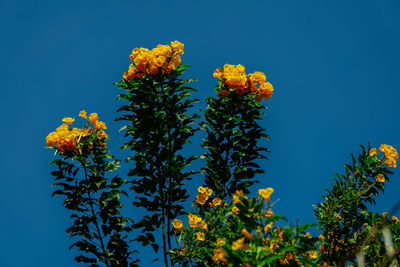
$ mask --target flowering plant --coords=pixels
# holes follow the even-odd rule
[[[65,196],[63,205],[71,211],[72,226],[66,229],[80,253],[75,260],[91,266],[137,266],[138,260],[133,258],[132,240],[144,246],[150,245],[156,253],[161,247],[164,266],[188,265],[199,266],[342,266],[348,264],[391,266],[400,263],[400,221],[391,212],[380,214],[369,211],[367,206],[375,203],[375,197],[384,192],[391,170],[397,166],[398,154],[396,149],[383,143],[379,149],[362,147],[362,152],[357,158],[352,155],[352,165],[345,165],[345,174],[338,174],[322,201],[314,207],[318,224],[292,225],[284,217],[275,213],[275,202],[271,201],[273,188],[260,188],[257,196],[249,198],[250,190],[264,171],[259,164],[269,151],[262,143],[270,138],[259,123],[267,109],[261,102],[270,98],[275,90],[262,71],[246,74],[244,66],[226,64],[213,73],[218,80],[215,90],[218,94],[206,98],[207,108],[202,110],[204,117],[197,128],[195,120],[201,117],[190,110],[198,100],[190,98],[195,90],[188,85],[196,80],[181,78],[190,65],[181,64],[184,47],[182,43],[175,41],[167,45],[159,45],[153,49],[135,48],[130,56],[132,62],[116,85],[125,91],[116,98],[124,102],[118,110],[126,142],[120,149],[128,149],[131,154],[124,160],[129,167],[126,180],[112,173],[122,163],[109,153],[107,146],[106,124],[99,120],[97,113],[80,112],[79,116],[87,120],[82,127],[73,127],[74,118],[68,117],[61,119],[64,123],[46,137],[46,145],[56,151],[52,174],[55,178],[53,195]],[[198,158],[205,159],[205,164],[201,169],[205,185],[199,186],[190,210],[186,212],[182,203],[189,198],[189,192],[184,186],[198,171],[188,168]],[[202,156],[183,154],[182,150],[199,128],[207,133],[201,145],[206,150]],[[145,209],[144,215],[133,219],[122,216],[123,205],[120,196],[130,194],[136,207]],[[306,231],[315,226],[323,233],[317,238]],[[130,186],[130,193],[121,189],[126,184]]]
[[[136,266],[137,260],[132,259],[131,255],[134,251],[130,250],[127,239],[127,233],[131,231],[131,220],[120,215],[123,205],[120,201],[120,194],[127,194],[119,188],[124,184],[124,180],[117,175],[112,178],[105,177],[111,172],[117,169],[120,162],[108,153],[106,146],[107,134],[103,131],[107,128],[104,122],[99,121],[97,113],[92,113],[88,118],[85,111],[81,111],[79,115],[88,121],[82,128],[76,128],[72,126],[74,119],[69,117],[63,118],[63,124],[46,137],[47,146],[58,151],[58,158],[49,163],[56,165],[57,169],[51,173],[55,178],[55,182],[51,187],[59,188],[52,193],[53,196],[60,195],[65,196],[63,204],[70,212],[74,224],[65,231],[76,241],[69,248],[76,247],[83,253],[75,257],[76,261],[90,264],[95,267],[100,261],[107,266]]]
[[[130,57],[133,63],[125,73],[122,80],[115,83],[126,92],[118,96],[118,100],[125,100],[125,104],[117,110],[122,114],[117,120],[126,122],[122,129],[128,139],[122,148],[131,150],[133,154],[126,158],[126,162],[134,162],[128,174],[132,178],[129,182],[135,194],[133,204],[137,207],[145,208],[149,214],[140,218],[133,227],[142,229],[142,233],[134,239],[144,245],[151,245],[156,253],[160,246],[153,233],[157,230],[161,231],[164,263],[170,262],[168,251],[172,249],[171,236],[172,238],[171,223],[172,219],[184,213],[184,209],[181,203],[188,198],[188,192],[182,185],[196,172],[191,170],[187,171],[186,168],[197,156],[184,157],[180,152],[185,144],[190,142],[189,138],[198,130],[193,126],[194,120],[199,115],[187,113],[197,100],[188,98],[195,90],[187,85],[195,80],[185,80],[180,77],[190,66],[180,64],[180,56],[183,52],[184,45],[176,41],[168,45],[159,45],[152,50],[135,48]]]
[[[189,226],[184,226],[181,220],[176,219],[174,225],[178,248],[172,252],[174,262],[184,265],[207,266],[231,264],[235,266],[266,266],[307,264],[307,266],[316,266],[318,238],[313,238],[305,230],[313,225],[306,224],[301,226],[278,226],[280,220],[288,221],[286,218],[274,213],[272,209],[273,204],[270,200],[273,188],[259,189],[259,196],[250,199],[244,195],[242,191],[237,191],[229,205],[218,198],[208,199],[206,203],[199,202],[197,197],[188,216]],[[199,187],[200,193],[204,187]]]

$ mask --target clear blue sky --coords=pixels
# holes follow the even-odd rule
[[[114,99],[119,90],[111,84],[119,79],[129,63],[128,55],[134,47],[152,47],[178,40],[185,44],[183,62],[193,66],[187,76],[200,79],[193,85],[198,91],[196,97],[201,99],[214,93],[215,79],[211,78],[214,70],[226,63],[244,65],[248,72],[263,71],[275,88],[275,95],[266,103],[270,109],[262,124],[272,138],[266,145],[272,150],[269,161],[263,164],[266,170],[258,187],[275,187],[274,198],[280,198],[275,210],[288,217],[291,222],[314,222],[312,205],[320,201],[323,188],[329,187],[333,172],[343,172],[342,163],[349,162],[349,152],[359,153],[359,144],[365,144],[369,141],[375,146],[385,143],[400,149],[399,99],[400,55],[400,2],[396,0],[377,1],[371,0],[303,1],[168,1],[102,0],[92,1],[0,0],[0,28],[1,32],[0,53],[1,92],[0,103],[2,128],[0,136],[3,143],[1,155],[0,219],[0,266],[9,267],[52,266],[81,266],[72,261],[77,252],[66,249],[71,243],[65,231],[70,222],[60,198],[50,198],[52,181],[47,164],[53,157],[53,152],[45,149],[45,136],[61,123],[60,119],[65,116],[77,116],[79,111],[97,112],[109,127],[109,147],[116,156],[122,158],[125,154],[118,149],[123,142],[122,135],[118,134],[119,125],[113,122],[119,104]],[[400,176],[397,172],[385,187],[385,194],[373,209],[380,212],[388,210],[399,197]],[[199,146],[201,135],[193,139],[192,152],[201,153]],[[190,184],[191,191],[203,182],[199,177]],[[139,257],[146,260],[153,256],[152,252],[142,252]]]

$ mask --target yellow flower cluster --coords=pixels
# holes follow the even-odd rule
[[[84,137],[94,134],[96,134],[96,140],[102,142],[101,145],[106,146],[105,140],[103,140],[109,136],[103,131],[107,128],[104,122],[98,121],[98,117],[97,113],[91,113],[88,119],[86,113],[83,109],[78,115],[88,120],[93,126],[91,127],[86,125],[85,127],[79,128],[72,127],[72,125],[75,120],[74,118],[66,117],[62,119],[64,123],[46,137],[46,143],[48,147],[56,147],[59,152],[69,151],[73,151],[77,152],[79,143]]]
[[[175,230],[179,231],[183,229],[183,225],[182,221],[178,219],[174,219],[172,222],[172,224],[175,229]]]
[[[251,248],[244,242],[245,238],[243,237],[233,242],[232,243],[232,250],[246,249],[247,249]]]
[[[268,82],[266,82],[266,77],[264,73],[260,72],[255,72],[251,74],[246,75],[244,66],[240,65],[235,65],[225,64],[222,70],[221,68],[216,69],[213,75],[214,78],[218,78],[220,83],[226,85],[228,88],[228,90],[225,89],[219,90],[218,95],[228,95],[230,90],[239,95],[251,94],[254,95],[257,102],[261,102],[262,99],[268,100],[272,96],[274,87]]]
[[[198,189],[199,194],[196,197],[196,203],[202,205],[204,205],[207,200],[208,200],[209,196],[210,196],[213,194],[213,190],[207,187],[203,187],[201,185]],[[214,198],[212,202],[213,203],[219,203],[218,206],[220,203],[220,199],[215,200]]]
[[[213,261],[216,262],[220,261],[223,262],[227,262],[227,259],[225,257],[226,253],[225,252],[222,248],[218,248],[213,251]]]
[[[162,45],[160,44],[155,48],[151,50],[144,48],[136,48],[132,50],[132,54],[128,57],[134,62],[130,65],[128,70],[122,75],[125,80],[129,80],[133,78],[142,77],[147,74],[156,75],[160,73],[164,73],[169,74],[171,70],[175,68],[180,64],[181,60],[180,55],[183,54],[184,44],[177,41],[173,41],[170,45]]]
[[[265,189],[259,189],[258,193],[267,201],[269,202],[270,201],[270,197],[271,195],[274,191],[274,189],[272,188],[267,188]]]
[[[398,153],[396,149],[389,145],[383,144],[382,144],[379,149],[378,152],[376,148],[372,148],[369,152],[370,156],[378,156],[379,151],[384,153],[384,162],[388,167],[392,167],[396,168],[397,167],[396,163],[398,159]]]
[[[377,182],[381,182],[381,183],[385,182],[385,176],[382,174],[378,174],[375,181]]]
[[[202,232],[196,232],[196,240],[199,241],[204,241],[205,239],[205,234]]]
[[[217,241],[216,242],[218,246],[223,246],[227,243],[226,242],[225,240],[221,238],[217,238]]]
[[[242,190],[238,190],[233,194],[232,198],[233,196],[233,200],[232,201],[234,204],[241,203],[241,202],[240,198],[242,197],[247,200],[249,200],[249,198],[245,196]]]

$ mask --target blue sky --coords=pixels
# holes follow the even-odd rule
[[[321,200],[320,196],[332,180],[332,173],[343,171],[342,164],[350,161],[349,152],[359,153],[359,144],[366,144],[369,140],[374,147],[386,143],[400,149],[399,99],[400,53],[400,4],[397,0],[277,1],[162,1],[104,0],[92,1],[0,0],[0,26],[1,34],[0,51],[1,91],[0,103],[2,127],[0,134],[3,145],[1,156],[0,219],[0,266],[12,267],[17,266],[81,266],[72,261],[77,252],[66,249],[71,243],[65,231],[70,222],[60,198],[50,198],[52,181],[47,164],[53,157],[53,152],[45,149],[45,136],[59,125],[63,116],[77,117],[79,111],[97,112],[109,128],[109,148],[119,158],[126,156],[118,148],[125,141],[118,132],[120,124],[113,122],[119,103],[114,100],[119,90],[112,85],[129,65],[128,55],[134,47],[152,47],[178,40],[185,44],[183,62],[194,66],[186,75],[200,80],[193,85],[198,91],[194,97],[202,99],[213,94],[216,80],[211,77],[215,69],[226,63],[244,65],[247,72],[263,71],[275,88],[275,94],[266,104],[270,109],[262,123],[272,140],[266,143],[271,150],[270,160],[263,163],[266,173],[260,179],[260,185],[254,187],[254,192],[260,187],[273,187],[275,191],[273,197],[281,199],[274,209],[294,222],[314,222],[312,205]],[[372,209],[380,212],[388,210],[399,197],[400,175],[396,172],[385,187],[385,193]],[[201,134],[195,137],[190,151],[200,153]],[[200,176],[188,185],[192,191],[203,182]],[[154,255],[149,249],[139,255],[145,262]],[[134,212],[127,200],[128,212]],[[199,161],[194,167],[201,167],[203,163]],[[204,108],[204,101],[197,107]]]

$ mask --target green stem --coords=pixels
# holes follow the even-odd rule
[[[106,252],[105,247],[103,242],[103,238],[97,221],[96,214],[93,207],[90,191],[89,187],[87,191],[89,202],[89,203],[93,219],[101,245],[102,251],[103,249],[104,259],[104,263],[105,263],[107,267],[111,266],[110,265],[108,261],[108,255]],[[88,176],[87,174],[86,161],[84,165],[83,164],[85,176],[86,181],[89,182]]]
[[[166,248],[166,237],[165,220],[165,204],[162,204],[162,233],[163,249],[163,253],[165,266],[168,266],[168,262]],[[164,201],[164,190],[161,190],[162,198]]]

